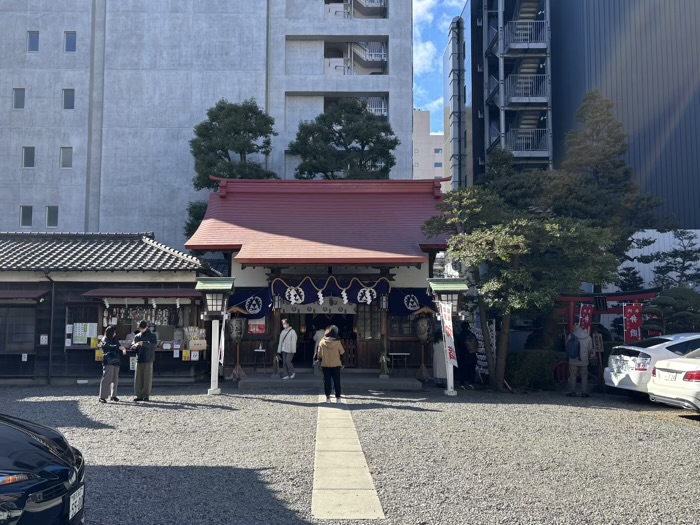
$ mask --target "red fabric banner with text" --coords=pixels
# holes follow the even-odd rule
[[[625,335],[624,339],[625,343],[633,342],[642,339],[642,327],[643,321],[641,312],[642,306],[640,303],[623,304],[623,312]]]

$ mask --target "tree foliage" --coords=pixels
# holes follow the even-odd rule
[[[620,290],[620,291],[625,292],[635,291],[643,289],[644,285],[644,280],[636,269],[630,266],[624,266],[618,273],[618,277],[616,284]]]
[[[656,263],[654,270],[655,278],[653,283],[666,289],[678,287],[692,287],[700,285],[700,247],[697,242],[697,237],[693,232],[686,230],[674,230],[673,235],[675,246],[667,252],[657,252],[648,256],[639,256],[639,261],[647,264]]]
[[[390,170],[397,163],[392,151],[400,144],[388,122],[368,110],[366,102],[350,98],[342,99],[312,121],[300,123],[296,138],[289,146],[289,152],[300,157],[301,161],[296,170],[296,179],[312,179],[318,177],[328,180],[345,178],[352,179],[388,179]]]
[[[700,294],[689,288],[673,288],[663,291],[655,298],[651,300],[649,305],[641,311],[645,317],[643,328],[648,331],[650,330],[665,333],[695,332],[700,330]]]
[[[273,129],[274,119],[263,111],[252,98],[239,103],[233,103],[222,99],[207,111],[207,119],[194,127],[195,138],[190,141],[191,152],[194,158],[196,175],[193,179],[193,184],[196,190],[207,188],[214,189],[218,186],[209,177],[240,179],[256,179],[277,178],[276,174],[266,169],[259,163],[252,161],[249,157],[256,154],[267,155],[271,152],[271,137],[278,134]]]
[[[208,202],[204,200],[199,200],[188,203],[187,210],[188,217],[183,230],[184,235],[188,239],[194,235],[204,217],[208,206]]]
[[[562,170],[568,173],[569,177],[559,177],[552,181],[548,189],[548,206],[554,214],[584,220],[595,226],[611,228],[616,238],[611,251],[622,261],[631,247],[640,247],[651,242],[645,239],[635,241],[631,236],[640,229],[654,227],[657,223],[655,213],[660,203],[657,199],[641,193],[639,187],[632,178],[632,171],[624,158],[628,148],[625,130],[614,114],[612,101],[604,98],[599,91],[591,91],[585,95],[577,116],[578,128],[567,135],[567,156],[562,165]]]
[[[567,217],[556,215],[544,207],[542,185],[534,183],[538,173],[518,173],[513,170],[510,153],[500,152],[491,159],[485,181],[481,185],[449,193],[438,207],[442,214],[429,220],[424,228],[428,235],[449,234],[448,255],[472,269],[472,277],[478,288],[478,300],[501,317],[501,338],[498,346],[495,373],[489,375],[496,386],[502,389],[509,343],[508,337],[511,315],[517,311],[550,309],[559,293],[578,290],[582,282],[605,282],[613,279],[617,264],[615,257],[609,252],[613,239],[611,230]],[[551,171],[547,176],[553,180],[566,174]],[[523,180],[532,180],[533,184],[523,184]],[[482,322],[486,323],[486,316],[482,314]]]

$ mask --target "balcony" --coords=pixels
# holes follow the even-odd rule
[[[330,75],[386,75],[387,57],[387,47],[385,42],[358,42],[340,43],[328,42],[325,48],[325,74]]]
[[[388,0],[358,0],[332,1],[326,1],[325,11],[327,18],[354,19],[379,19],[386,18]]]
[[[530,21],[520,20],[508,22],[505,27],[504,44],[505,53],[521,51],[539,50],[546,51],[548,46],[549,34],[548,22],[544,20],[536,21]]]
[[[505,99],[506,105],[530,104],[534,103],[539,104],[547,104],[549,100],[549,76],[545,74],[515,74],[507,77],[505,91]]]
[[[519,158],[548,158],[550,154],[548,146],[548,129],[511,129],[506,133],[505,140],[505,149],[513,153],[514,157]]]

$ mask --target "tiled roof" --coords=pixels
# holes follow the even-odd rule
[[[168,247],[155,241],[153,233],[58,233],[0,232],[0,271],[193,271],[204,268],[197,258]]]
[[[427,239],[420,229],[426,220],[439,214],[435,206],[441,202],[440,180],[390,181],[302,181],[260,180],[220,180],[220,193],[211,194],[204,220],[195,234],[186,244],[187,249],[195,251],[239,251],[233,260],[242,264],[375,264],[410,265],[428,262],[426,250],[445,248],[445,238]]]

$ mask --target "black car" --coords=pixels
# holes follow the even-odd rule
[[[72,525],[84,523],[84,484],[85,466],[82,454],[68,443],[64,435],[55,429],[10,416],[0,414],[0,525]]]

